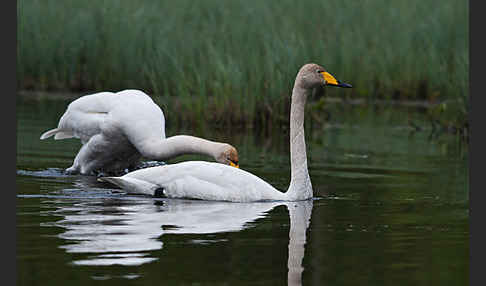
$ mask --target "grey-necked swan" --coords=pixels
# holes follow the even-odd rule
[[[41,135],[40,140],[45,139],[54,135],[54,139],[79,138],[83,144],[75,158],[72,166],[66,169],[67,173],[90,174],[94,171],[109,173],[119,172],[127,168],[133,168],[139,163],[142,156],[147,159],[156,160],[167,160],[183,154],[202,154],[214,158],[217,162],[238,167],[238,154],[235,148],[229,144],[216,142],[188,135],[179,135],[166,138],[165,131],[165,119],[162,110],[148,95],[139,90],[124,90],[119,92],[101,92],[80,97],[69,104],[65,112],[60,119],[57,128],[47,131]]]
[[[207,200],[215,200],[241,202],[272,200],[290,201],[305,200],[313,197],[312,186],[307,167],[306,149],[304,131],[304,109],[307,97],[311,93],[313,88],[323,85],[328,85],[342,87],[351,87],[351,85],[339,82],[322,67],[316,64],[305,64],[299,71],[296,77],[291,98],[290,125],[290,145],[291,179],[290,186],[285,193],[278,190],[260,178],[246,171],[217,163],[197,161],[189,161],[180,163],[137,170],[120,177],[103,177],[98,180],[110,182],[131,193],[140,193],[152,195],[159,193],[171,198],[189,198]]]

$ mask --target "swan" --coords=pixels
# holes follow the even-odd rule
[[[163,195],[170,198],[188,198],[206,200],[216,200],[238,202],[247,202],[273,200],[282,201],[294,201],[310,199],[313,195],[312,184],[308,173],[304,129],[304,109],[307,97],[313,89],[321,85],[328,85],[340,87],[352,87],[351,85],[338,81],[321,66],[311,63],[301,67],[296,76],[291,98],[290,123],[290,146],[291,178],[290,185],[285,193],[278,190],[260,178],[244,170],[210,162],[196,161],[188,161],[180,163],[137,170],[120,177],[101,177],[97,180],[114,184],[130,193],[138,193],[152,195]]]
[[[139,163],[141,158],[164,161],[185,154],[202,154],[214,158],[216,162],[238,167],[238,154],[235,148],[229,144],[211,141],[188,135],[179,135],[166,138],[165,131],[165,119],[162,110],[148,95],[139,90],[129,89],[116,92],[101,92],[83,96],[70,103],[59,121],[57,128],[44,132],[40,137],[41,141],[52,136],[56,139],[79,138],[83,144],[76,156],[71,167],[64,171],[69,174],[79,174],[87,175],[97,172],[103,172],[112,175],[127,168],[131,169]]]

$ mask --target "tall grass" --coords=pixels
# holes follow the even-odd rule
[[[399,1],[377,0],[278,0],[133,1],[84,0],[78,1],[18,0],[17,50],[17,76],[19,89],[87,91],[116,90],[128,88],[142,89],[155,96],[167,112],[180,115],[183,119],[240,122],[264,122],[266,117],[277,118],[288,108],[288,100],[296,73],[304,63],[313,62],[321,64],[339,79],[355,86],[350,90],[326,88],[326,93],[331,96],[424,99],[448,99],[465,107],[468,103],[469,62],[468,43],[468,2],[458,0],[419,0]]]

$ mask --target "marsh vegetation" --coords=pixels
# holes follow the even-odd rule
[[[17,3],[17,85],[20,90],[53,91],[86,93],[104,90],[141,89],[152,95],[173,120],[241,125],[264,125],[287,120],[291,88],[298,68],[307,62],[320,63],[339,79],[353,84],[354,88],[349,90],[325,89],[326,96],[307,107],[322,112],[328,98],[379,100],[419,101],[431,104],[426,109],[432,123],[453,130],[466,130],[469,89],[469,65],[468,2],[455,0],[367,1],[312,0],[246,1],[239,0],[221,1],[111,1],[42,1],[26,0]]]

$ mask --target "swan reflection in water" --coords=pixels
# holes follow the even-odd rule
[[[61,215],[63,219],[50,224],[66,230],[58,236],[70,243],[60,246],[70,253],[89,253],[88,258],[71,262],[76,265],[139,265],[157,260],[157,258],[150,256],[150,251],[162,249],[163,243],[159,238],[165,234],[210,234],[224,232],[235,232],[250,227],[249,223],[264,217],[277,206],[286,205],[290,215],[290,225],[288,251],[288,277],[289,285],[299,285],[303,269],[302,264],[306,240],[306,230],[309,224],[313,205],[313,200],[293,202],[263,202],[243,203],[213,202],[193,200],[161,199],[138,197],[119,196],[108,198],[92,200],[83,199],[73,204],[71,200],[68,205],[63,198],[55,199],[55,204],[60,207],[55,211],[55,215]]]

